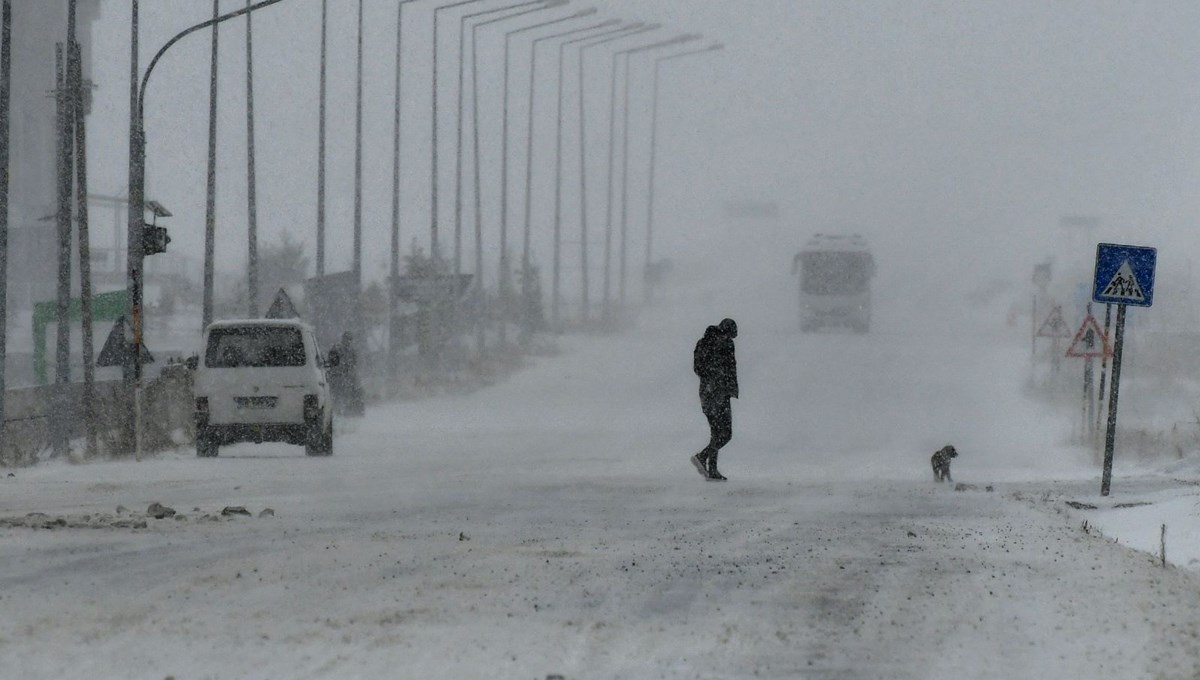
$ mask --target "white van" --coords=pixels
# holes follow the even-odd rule
[[[333,411],[324,362],[312,329],[306,323],[290,319],[217,320],[204,333],[203,352],[196,362],[194,385],[197,456],[217,457],[220,445],[242,442],[283,442],[304,446],[309,456],[327,456],[333,453]]]
[[[866,240],[858,234],[848,235],[817,234],[812,236],[793,260],[793,274],[799,274],[799,325],[802,332],[812,332],[824,326],[836,326],[847,327],[857,333],[869,332],[871,317],[871,297],[870,282],[874,275],[876,266]]]

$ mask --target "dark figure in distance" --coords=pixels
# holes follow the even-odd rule
[[[364,414],[363,392],[359,381],[357,369],[357,356],[353,346],[352,334],[348,331],[343,333],[341,340],[329,350],[330,367],[328,376],[334,399],[334,406],[338,413],[353,416],[360,416]]]
[[[957,457],[957,452],[954,446],[947,445],[934,453],[931,459],[931,463],[934,475],[935,482],[953,482],[950,472],[951,459]]]
[[[732,422],[731,399],[739,397],[734,341],[737,335],[737,326],[733,319],[726,318],[717,325],[708,327],[694,348],[694,371],[700,377],[699,394],[702,410],[710,425],[710,442],[703,450],[691,457],[691,462],[704,477],[711,481],[723,481],[727,479],[717,469],[718,451],[732,439]]]

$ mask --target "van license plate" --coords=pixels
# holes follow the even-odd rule
[[[275,408],[277,401],[277,397],[235,397],[235,403],[239,409],[271,409]]]

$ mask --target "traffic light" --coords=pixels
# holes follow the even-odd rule
[[[167,232],[167,228],[148,224],[143,224],[143,230],[142,241],[143,255],[146,256],[165,252],[167,249],[167,245],[171,240]]]

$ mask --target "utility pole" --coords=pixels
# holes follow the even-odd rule
[[[362,215],[363,189],[363,20],[364,0],[359,0],[358,7],[357,37],[356,95],[355,134],[354,201],[353,226],[353,269],[356,286],[355,310],[354,349],[359,355],[363,346],[362,329]]]
[[[394,387],[398,379],[399,371],[399,322],[397,288],[399,276],[400,246],[400,166],[401,108],[402,103],[401,94],[403,7],[405,3],[400,1],[397,12],[396,47],[394,95],[393,165],[392,208],[391,239],[388,296],[388,377]]]
[[[321,0],[321,24],[319,82],[319,103],[317,183],[317,234],[316,277],[323,277],[325,273],[325,174],[327,83],[327,0]]]
[[[64,46],[60,42],[56,48],[56,87],[55,91],[57,139],[56,169],[57,173],[57,293],[56,322],[57,326],[54,403],[54,419],[51,428],[54,457],[64,456],[68,453],[70,412],[70,323],[69,312],[71,293],[71,255],[72,221],[71,198],[73,185],[72,172],[72,136],[69,132],[73,112],[67,92]]]
[[[0,16],[0,460],[4,460],[7,449],[5,399],[6,383],[7,305],[8,201],[9,189],[9,158],[11,91],[11,0],[3,0]]]
[[[76,201],[80,278],[80,304],[82,339],[82,355],[84,386],[83,401],[83,413],[86,431],[86,458],[94,458],[97,452],[97,437],[94,382],[95,378],[94,357],[92,297],[86,141],[86,112],[83,78],[82,54],[79,43],[73,34],[70,38],[69,94],[73,97],[74,120],[73,125],[77,197]],[[76,3],[72,0],[72,11]]]
[[[202,324],[202,331],[210,325],[213,319],[215,273],[214,269],[215,255],[216,162],[218,94],[218,65],[219,25],[214,23],[212,27],[211,45],[210,89],[206,202],[204,277]],[[213,0],[213,20],[219,16],[219,0]],[[130,207],[131,215],[133,208],[131,203]]]
[[[255,131],[252,40],[252,12],[246,11],[246,42],[247,132],[247,148],[248,244],[247,282],[249,299],[248,306],[249,318],[258,317],[258,251],[256,189],[255,154]],[[247,10],[252,6],[252,0],[245,0]]]
[[[127,412],[126,440],[134,451],[135,459],[140,459],[140,385],[142,369],[141,364],[141,295],[143,264],[142,238],[144,211],[144,141],[141,130],[139,91],[139,0],[131,0],[131,40],[129,198],[127,240],[127,297],[133,334],[123,367],[123,386],[132,406]],[[206,287],[208,316],[211,321],[211,285]]]

